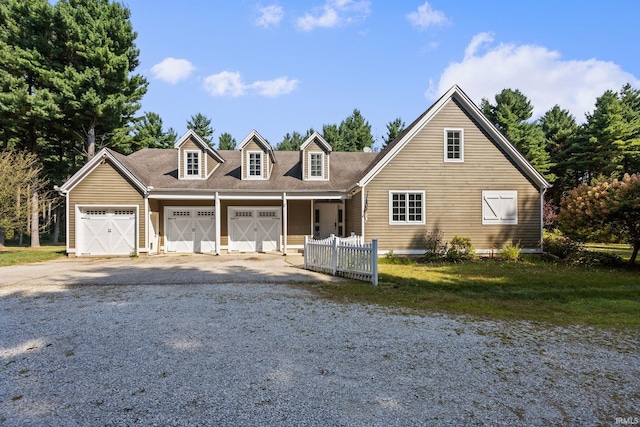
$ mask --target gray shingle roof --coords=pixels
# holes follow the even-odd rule
[[[299,151],[275,151],[277,161],[273,166],[270,180],[240,180],[241,152],[225,150],[217,151],[225,160],[207,180],[178,180],[178,155],[176,149],[154,149],[146,148],[127,156],[111,152],[128,170],[147,186],[153,186],[155,190],[174,190],[245,191],[348,191],[376,157],[378,153],[352,152],[331,152],[330,157],[330,181],[303,181]]]

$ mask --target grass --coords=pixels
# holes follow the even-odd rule
[[[0,267],[26,263],[38,262],[56,259],[64,256],[65,251],[65,247],[60,245],[55,246],[42,246],[38,248],[22,247],[14,247],[10,246],[0,247]]]
[[[562,326],[581,324],[596,327],[640,331],[640,270],[614,269],[576,267],[530,259],[522,262],[509,262],[490,260],[452,264],[389,263],[382,259],[379,268],[379,287],[363,282],[317,284],[309,287],[326,298],[341,302],[353,302],[379,305],[396,308],[414,310],[420,313],[437,312],[475,316],[492,319],[513,320],[524,320]]]
[[[596,243],[588,243],[584,245],[589,249],[587,250],[594,251],[612,253],[617,254],[622,257],[623,260],[628,261],[630,260],[632,253],[632,247],[628,244],[618,244]]]

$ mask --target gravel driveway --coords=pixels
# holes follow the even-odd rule
[[[169,257],[163,261],[61,260],[34,265],[0,268],[0,426],[94,426],[155,425],[159,426],[278,425],[434,426],[443,425],[618,425],[640,418],[640,339],[586,328],[549,328],[521,322],[497,322],[435,315],[419,316],[396,313],[379,307],[330,303],[286,283],[287,275],[299,281],[313,280],[282,257],[215,258],[213,262],[228,263],[224,280],[209,258],[199,266],[195,258]],[[55,278],[39,274],[55,270]],[[152,278],[140,283],[136,277]],[[246,268],[234,275],[233,268]],[[189,276],[191,283],[178,279]]]

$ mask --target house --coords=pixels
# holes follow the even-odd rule
[[[144,149],[125,156],[105,148],[57,190],[66,197],[68,255],[128,255],[133,253],[246,252],[278,251],[285,253],[303,248],[304,236],[322,237],[355,233],[377,241],[380,253],[418,254],[424,252],[423,233],[437,229],[443,231],[448,241],[455,235],[469,237],[480,254],[498,250],[505,244],[517,242],[528,252],[541,253],[543,194],[550,185],[489,121],[459,87],[454,86],[379,153],[335,152],[319,133],[314,133],[302,145],[299,152],[275,151],[258,132],[253,131],[232,151],[219,151],[210,147],[192,130],[175,143],[175,149]]]

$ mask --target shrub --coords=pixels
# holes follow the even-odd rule
[[[471,244],[470,238],[458,236],[457,235],[452,238],[449,248],[446,252],[446,256],[445,256],[448,261],[454,262],[466,260],[475,259],[476,255],[473,247]]]
[[[502,247],[501,252],[501,257],[507,261],[516,261],[520,260],[520,254],[521,246],[518,242],[514,244],[507,244]]]
[[[598,266],[611,267],[619,267],[625,264],[622,258],[618,254],[602,252],[582,250],[571,254],[567,259],[570,264],[574,265],[590,267]]]
[[[558,231],[553,232],[544,232],[544,251],[561,259],[565,259],[574,254],[585,251],[585,247],[582,243],[575,241]]]
[[[447,250],[447,243],[443,243],[444,236],[444,232],[437,229],[433,231],[428,231],[424,233],[425,249],[426,249],[424,257],[426,262],[432,261],[440,260]]]

